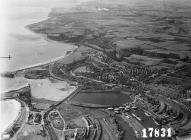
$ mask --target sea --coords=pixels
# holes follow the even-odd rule
[[[1,47],[0,56],[4,57],[10,56],[10,59],[6,58],[1,58],[0,63],[1,67],[0,72],[12,71],[38,64],[40,64],[65,55],[67,51],[75,50],[76,46],[70,44],[47,40],[41,35],[32,32],[25,28],[25,26],[31,24],[44,20],[48,18],[48,14],[52,8],[59,7],[69,9],[87,0],[7,0],[0,5],[4,8],[0,10],[3,15],[3,33],[1,33],[1,37],[3,34],[3,44],[1,41]],[[43,98],[58,101],[66,97],[74,91],[76,87],[71,87],[68,83],[64,82],[52,83],[48,79],[40,80],[28,80],[24,78],[7,79],[0,77],[0,93],[21,87],[28,83],[31,85],[32,95],[37,98]],[[20,103],[15,100],[7,100],[5,101],[1,101],[1,106],[0,131],[1,133],[6,130],[17,117],[20,111],[21,107]]]

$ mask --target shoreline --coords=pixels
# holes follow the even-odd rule
[[[1,135],[7,131],[9,131],[10,128],[11,130],[11,128],[18,119],[19,121],[19,118],[21,115],[22,106],[21,103],[22,105],[21,101],[18,100],[14,98],[11,99],[1,100],[0,99],[1,105],[3,101],[9,101],[7,102],[12,101],[16,102],[14,103],[18,102],[19,104],[19,109],[16,116],[6,128],[0,132],[1,134]],[[15,107],[15,104],[14,105]]]
[[[30,65],[24,67],[20,67],[19,69],[13,71],[18,72],[24,70],[31,69],[29,68],[34,68],[47,65],[53,62],[64,58],[72,54],[78,47],[74,45],[75,46],[76,48],[69,50],[68,51],[72,51],[68,54],[66,54],[67,52],[66,50],[66,52],[65,55],[64,55],[54,58],[53,59],[38,63]],[[71,45],[73,45],[73,44],[66,43],[66,44]],[[52,41],[54,42],[54,40],[49,40]],[[10,72],[12,72],[11,70]]]
[[[32,33],[36,34],[36,35],[41,37],[41,38],[47,42],[53,42],[61,44],[65,44],[70,46],[70,45],[74,47],[72,47],[68,50],[65,51],[67,52],[63,55],[49,59],[45,60],[45,61],[29,65],[23,66],[20,67],[12,70],[6,71],[2,71],[0,74],[8,73],[17,72],[25,70],[32,68],[34,68],[48,65],[49,64],[52,62],[56,61],[60,59],[62,59],[72,54],[78,47],[75,43],[70,43],[57,41],[49,39],[43,34],[34,32],[34,31],[29,28],[30,27],[27,27],[32,24],[28,24],[26,26],[25,24],[23,28],[26,30],[31,32]],[[47,16],[47,17],[41,20],[34,23],[31,23],[34,24],[44,20],[46,20],[50,17]],[[71,52],[67,54],[68,51],[72,51]]]
[[[63,44],[67,44],[73,46],[70,50],[68,50],[67,49],[65,54],[48,60],[43,62],[41,62],[34,64],[21,67],[16,69],[12,71],[7,71],[0,73],[2,74],[11,72],[9,73],[15,73],[26,70],[33,68],[45,66],[51,63],[52,62],[62,59],[70,55],[79,47],[75,45],[76,44],[62,42],[51,40],[46,37],[42,34],[39,34],[34,32],[27,27],[27,26],[28,25],[24,26],[24,30],[25,29],[38,35],[42,37],[45,41],[49,42],[53,42]],[[8,99],[3,99],[2,96],[0,102],[7,101],[11,101],[18,102],[20,106],[17,115],[13,121],[3,130],[2,129],[1,135],[5,133],[9,130],[20,117],[22,108],[22,101],[20,101],[16,98],[13,97]],[[11,91],[15,91],[18,90],[24,86],[18,86],[20,87],[15,88],[11,88],[6,90],[1,93],[3,93]],[[64,100],[68,98],[74,93],[75,93],[75,92],[77,88],[72,92],[64,99],[61,100]],[[42,20],[46,20],[49,18],[47,17]],[[28,83],[27,83],[24,87],[28,85]],[[54,100],[52,101],[57,102],[59,101],[55,101]],[[43,100],[41,97],[40,100]],[[71,52],[69,53],[67,53],[69,51]],[[37,100],[39,99],[37,98],[36,98]],[[26,106],[25,104],[25,106],[24,109]],[[6,76],[5,78],[7,78]],[[45,100],[47,100],[46,98]]]
[[[14,71],[18,72],[24,70],[31,69],[29,68],[34,68],[47,65],[54,61],[56,61],[64,58],[70,55],[73,51],[72,49],[72,52],[66,55],[54,58],[53,60],[52,58],[49,62],[48,60],[44,62],[42,62],[35,64],[24,67],[18,68],[20,69],[14,70]],[[70,49],[69,51],[71,51]],[[74,50],[75,50],[75,49],[74,48]]]

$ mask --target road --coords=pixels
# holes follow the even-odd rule
[[[51,124],[52,128],[54,128],[55,129],[59,131],[64,131],[65,129],[65,125],[66,127],[65,123],[66,125],[65,121],[62,116],[58,110],[54,111],[51,111],[48,115],[48,120],[51,122],[50,118],[49,115],[50,113],[57,112],[62,120],[64,124],[64,126],[63,130],[61,130],[57,129],[54,127],[53,127],[52,122]]]
[[[45,124],[45,128],[48,132],[50,139],[51,140],[58,140],[57,136],[53,129],[49,123],[50,122],[46,122]]]
[[[154,80],[154,84],[156,80],[157,81],[159,78],[164,77],[171,77],[176,78],[182,80],[186,80],[186,79],[179,78],[177,77],[169,76],[169,74],[173,74],[179,71],[186,69],[188,67],[190,67],[190,65],[187,65],[187,66],[176,70],[171,72],[166,73],[161,75],[155,79]],[[186,81],[190,82],[190,80],[188,80]]]
[[[116,140],[116,136],[114,135],[113,134],[111,129],[110,128],[110,127],[105,118],[101,119],[103,120],[102,126],[104,127],[110,137],[111,140]],[[104,124],[103,125],[103,123],[104,123]]]
[[[119,116],[126,121],[133,129],[138,139],[139,138],[142,136],[142,131],[144,128],[144,126],[140,123],[133,117],[130,115],[125,115],[124,113],[121,115]]]
[[[24,106],[24,107],[26,111],[25,117],[22,123],[20,128],[14,135],[12,139],[17,139],[17,135],[22,131],[25,125],[28,121],[29,113],[29,109],[25,102],[24,102],[17,98],[18,101],[21,102],[21,105],[23,102]]]

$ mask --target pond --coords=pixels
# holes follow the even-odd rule
[[[104,91],[106,92],[102,91],[104,92],[83,92],[79,93],[70,100],[72,101],[76,101],[81,103],[96,104],[100,105],[104,105],[119,106],[127,102],[131,102],[132,100],[130,99],[130,95],[126,94],[120,93],[120,91],[116,92],[118,91]]]

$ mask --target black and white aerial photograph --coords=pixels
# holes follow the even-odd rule
[[[0,0],[0,28],[1,34],[0,43],[0,140],[191,140],[191,0]]]

